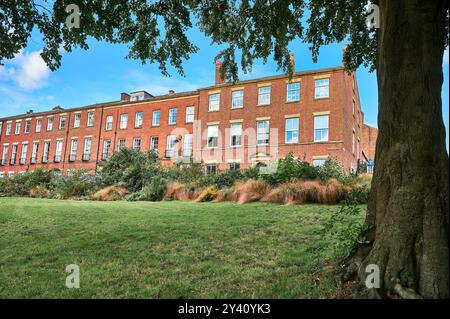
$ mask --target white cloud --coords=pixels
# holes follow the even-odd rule
[[[447,48],[444,53],[443,59],[443,63],[444,65],[449,63],[449,48]]]
[[[14,81],[20,88],[30,90],[41,88],[46,85],[47,81],[51,74],[51,72],[43,60],[40,55],[40,51],[32,51],[31,53],[20,51],[13,59],[8,62],[6,67],[0,67],[0,74],[1,78]]]

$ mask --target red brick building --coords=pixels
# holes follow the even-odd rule
[[[39,167],[56,168],[65,173],[71,169],[86,168],[96,170],[116,151],[123,147],[133,147],[144,151],[151,148],[156,149],[166,165],[176,161],[196,161],[205,163],[208,171],[242,168],[261,163],[268,164],[286,156],[289,152],[315,165],[321,165],[327,157],[331,156],[338,159],[348,171],[356,169],[358,162],[366,159],[363,155],[373,152],[376,137],[372,134],[370,139],[364,139],[363,114],[359,100],[358,88],[355,73],[348,74],[342,67],[295,73],[290,81],[286,74],[225,84],[219,76],[220,62],[216,66],[216,85],[194,91],[178,93],[171,91],[166,95],[154,96],[144,91],[127,94],[122,92],[120,101],[105,103],[70,109],[58,107],[46,112],[24,114],[0,119],[0,176],[31,170]]]

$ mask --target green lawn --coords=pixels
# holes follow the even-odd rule
[[[97,202],[44,200],[17,198],[0,198],[0,298],[231,298],[324,298],[336,296],[339,288],[325,268],[333,253],[333,245],[324,233],[324,224],[336,207],[315,205],[287,206],[260,203],[243,205],[233,203],[149,202]],[[69,264],[78,264],[81,270],[81,289],[69,289],[65,287],[65,267]]]

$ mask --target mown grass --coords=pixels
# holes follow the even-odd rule
[[[323,271],[333,255],[332,240],[324,234],[324,224],[336,207],[315,205],[287,206],[260,203],[241,205],[234,203],[152,202],[99,202],[43,200],[20,198],[0,198],[0,298],[329,298],[337,295],[339,288],[332,275]],[[65,287],[67,264],[78,264],[81,270],[81,289],[69,289]]]

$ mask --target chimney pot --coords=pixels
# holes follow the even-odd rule
[[[222,61],[218,60],[216,60],[215,65],[215,85],[219,85],[224,83],[224,81],[221,75]]]
[[[172,95],[176,93],[175,92],[174,90],[169,90],[168,93],[168,95]]]

